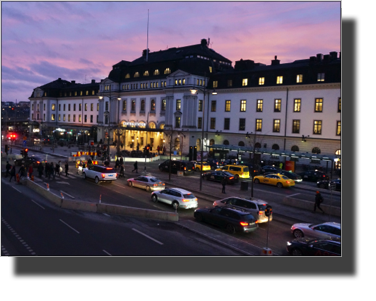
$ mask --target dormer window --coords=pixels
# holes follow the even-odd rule
[[[154,72],[154,75],[159,75],[160,74],[158,69],[157,68]]]
[[[134,77],[139,77],[139,72],[135,72]]]
[[[130,78],[130,74],[128,72],[125,77],[126,78]]]
[[[144,76],[149,76],[149,72],[146,70],[143,75]]]
[[[164,72],[164,74],[170,74],[171,72],[170,68],[166,68]]]

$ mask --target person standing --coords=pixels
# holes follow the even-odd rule
[[[10,178],[9,182],[11,182],[12,178],[14,177],[16,181],[16,174],[15,165],[13,165],[10,172]]]
[[[41,178],[43,173],[43,167],[42,163],[39,163],[38,168],[39,178]]]
[[[48,162],[46,162],[45,165],[45,174],[46,180],[48,178],[49,180],[50,176],[49,173],[50,175],[50,167]]]
[[[10,170],[12,166],[10,165],[9,161],[7,161],[6,168],[6,172],[5,177],[9,176],[7,175],[10,174]]]
[[[158,144],[157,148],[158,156],[160,152],[160,146]]]
[[[29,166],[28,172],[29,174],[29,178],[31,178],[33,173],[33,168],[31,163]]]
[[[9,146],[7,145],[5,145],[5,150],[6,156],[8,156]]]
[[[225,187],[227,183],[227,177],[226,176],[224,177],[223,178],[221,182],[222,186],[222,193],[227,193],[225,191]]]
[[[25,175],[25,168],[23,164],[22,164],[19,170],[19,173],[20,177],[24,177]]]
[[[137,160],[134,164],[134,170],[133,168],[132,172],[136,171],[137,174],[138,172],[138,163]]]
[[[120,159],[120,166],[122,166],[124,161],[122,156]]]
[[[115,162],[115,169],[117,169],[118,168],[120,163],[119,158],[117,158]]]
[[[320,206],[320,205],[323,201],[323,197],[322,197],[320,192],[318,191],[316,191],[315,202],[314,206],[314,210],[312,211],[316,212],[316,207],[320,210],[321,210],[323,214],[325,213],[321,207]]]
[[[54,180],[55,178],[55,171],[53,162],[51,162],[49,166],[49,180],[50,178],[51,174],[53,178],[51,179]]]
[[[60,176],[60,161],[57,161],[59,162],[55,164],[55,174]]]
[[[69,168],[68,161],[66,161],[65,166],[65,173],[67,177],[68,175],[68,170]]]

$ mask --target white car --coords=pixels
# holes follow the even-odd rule
[[[159,191],[152,192],[151,197],[153,202],[158,202],[158,201],[166,203],[173,206],[174,209],[182,208],[185,209],[197,208],[198,204],[197,199],[192,193],[186,190],[178,188],[166,188],[166,189]]]
[[[315,238],[326,239],[336,240],[341,239],[341,224],[334,222],[324,222],[326,223],[315,224],[303,223],[299,223],[295,224],[291,227],[291,231],[292,235],[296,238],[305,237],[303,236]]]
[[[164,190],[165,188],[165,183],[153,176],[137,176],[139,177],[127,179],[127,182],[130,187],[135,187],[143,189],[145,189],[148,191]]]
[[[111,182],[117,180],[117,174],[113,168],[104,166],[96,165],[94,165],[88,168],[84,168],[82,172],[85,179],[89,178],[94,180],[97,185],[100,181],[109,181]]]

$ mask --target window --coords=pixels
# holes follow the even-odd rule
[[[279,84],[283,84],[283,76],[277,76],[277,80],[276,83]]]
[[[69,103],[68,105],[68,111],[72,110],[71,109],[71,105]]]
[[[79,107],[79,111],[82,111],[82,104],[80,102]]]
[[[89,95],[89,91],[87,89],[86,91],[86,95]]]
[[[224,130],[230,130],[230,118],[225,118],[224,121]]]
[[[248,86],[248,78],[244,78],[243,80],[242,78],[242,86]]]
[[[240,118],[239,121],[239,130],[241,131],[245,131],[245,123],[246,119],[244,118]]]
[[[76,120],[76,115],[74,113],[73,118],[73,122],[77,121]]]
[[[63,121],[67,120],[65,118],[65,114],[63,114]]]
[[[166,108],[166,99],[162,99],[161,104],[161,111],[164,112],[165,112]]]
[[[202,117],[198,117],[198,122],[197,127],[198,129],[202,129]]]
[[[246,112],[246,100],[241,100],[240,105],[240,112]]]
[[[227,80],[227,87],[232,87],[232,80]]]
[[[93,111],[93,108],[94,104],[92,102],[90,106],[91,107],[91,111]]]
[[[158,69],[156,69],[153,74],[154,75],[159,75],[160,73]]]
[[[66,105],[64,103],[63,108],[64,112],[66,109]]]
[[[130,74],[128,72],[125,77],[126,78],[130,78]]]
[[[280,132],[280,119],[274,119],[273,122],[273,132]]]
[[[211,103],[211,112],[216,112],[216,100],[212,100]]]
[[[61,114],[59,114],[58,117],[58,121],[61,121]]]
[[[337,121],[336,131],[336,135],[339,136],[341,135],[341,121]]]
[[[77,96],[77,91],[75,91],[74,94],[74,96]]]
[[[98,124],[99,116],[99,115],[96,115],[96,121]]]
[[[256,131],[262,131],[262,119],[256,119]]]
[[[265,83],[265,77],[259,77],[259,85],[264,85]]]
[[[181,99],[177,99],[176,102],[176,109],[177,111],[181,111]]]
[[[166,68],[164,71],[164,74],[170,74],[171,72],[170,68]]]
[[[54,111],[55,111],[55,104],[52,104],[51,106],[51,110]]]
[[[338,110],[336,111],[341,112],[341,98],[338,98]]]
[[[209,72],[212,73],[212,66],[209,66]],[[214,88],[214,85],[213,86]]]
[[[325,73],[318,73],[317,76],[317,81],[320,82],[324,82],[325,80]]]
[[[215,129],[216,125],[216,118],[210,118],[210,129]]]
[[[92,95],[95,95],[95,91],[93,89],[92,91]]]
[[[76,111],[76,104],[73,104],[73,111]]]
[[[296,83],[302,83],[303,79],[303,75],[302,74],[298,74],[296,78]]]
[[[181,117],[180,116],[176,116],[175,119],[175,126],[176,128],[180,128],[181,126],[180,122],[181,124]]]
[[[296,152],[300,151],[299,150],[299,147],[295,145],[291,147],[291,151]]]
[[[293,120],[292,125],[292,133],[300,133],[300,120]]]
[[[139,72],[135,72],[134,77],[136,77],[134,78],[139,77]]]
[[[99,102],[97,105],[97,111],[99,111]]]
[[[70,114],[68,114],[68,122],[70,122]]]
[[[262,112],[263,110],[263,101],[262,99],[258,99],[257,102],[256,112]]]
[[[230,112],[231,110],[231,100],[226,100],[225,103],[225,112]]]
[[[316,98],[315,101],[315,112],[322,112],[323,110],[323,99],[321,98]]]
[[[61,104],[59,104],[59,111],[61,111]],[[34,108],[33,107],[33,109],[34,109]]]
[[[313,134],[320,135],[322,132],[322,121],[320,120],[314,120],[313,130]]]
[[[145,112],[145,99],[141,99],[141,103],[140,112]]]
[[[312,150],[312,153],[315,154],[320,154],[321,152],[320,148],[316,147],[315,146]]]
[[[218,81],[213,81],[213,88],[217,88],[218,86]]]
[[[201,112],[202,112],[203,106],[203,101],[201,100],[199,100],[198,107],[198,111]]]
[[[293,112],[301,112],[301,99],[294,99],[294,103]]]
[[[87,104],[86,102],[84,106],[85,110],[86,112],[87,110]]]
[[[143,75],[144,76],[149,76],[149,74],[148,70],[146,70]]]
[[[274,106],[274,112],[281,112],[281,99],[275,99]]]
[[[84,117],[84,121],[86,124],[87,120],[87,115],[85,113]]]
[[[156,108],[156,104],[155,99],[152,99],[151,101],[151,105],[150,110],[151,112],[155,112]]]
[[[137,100],[133,99],[131,101],[131,112],[135,113],[136,105],[136,101]]]
[[[93,115],[90,115],[90,122],[93,123]]]
[[[55,121],[55,114],[52,114],[51,117],[51,121]]]
[[[127,100],[123,100],[123,109],[122,107],[123,111],[126,111],[127,107]]]
[[[105,102],[105,111],[109,111],[109,102]]]

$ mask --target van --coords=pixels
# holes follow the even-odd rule
[[[226,171],[239,176],[239,178],[249,178],[250,176],[249,170],[248,166],[240,165],[226,165],[221,168],[215,170],[219,170]]]
[[[192,162],[180,160],[171,160],[171,173],[177,174],[178,171],[183,171],[184,175],[186,175],[193,174],[194,170],[194,166]],[[170,160],[167,160],[165,161],[159,165],[159,170],[169,172],[169,170]]]

